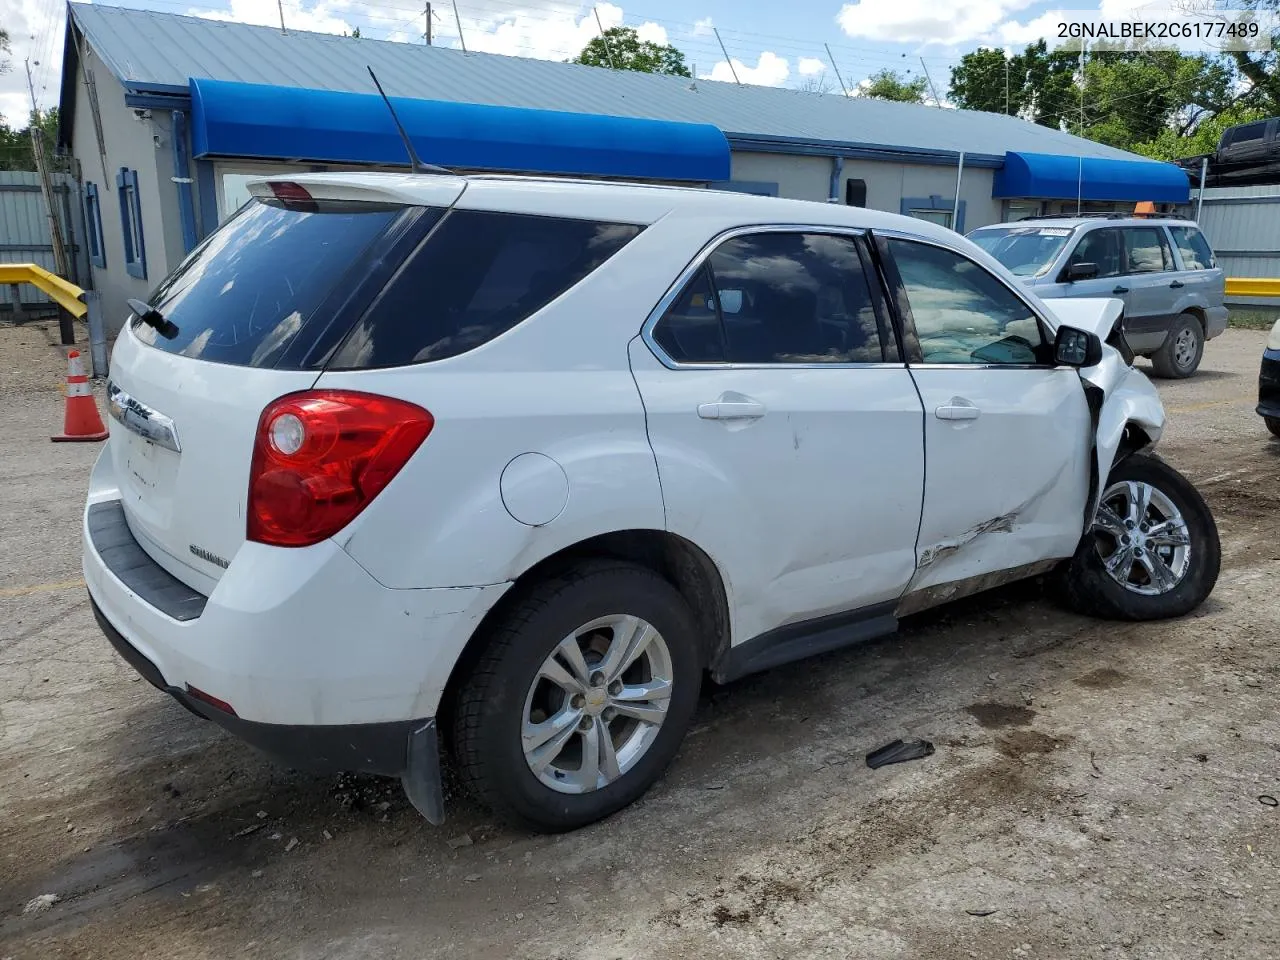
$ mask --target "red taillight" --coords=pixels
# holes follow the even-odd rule
[[[375,395],[333,390],[315,390],[283,397],[268,405],[260,418],[254,448],[248,492],[247,539],[271,545],[300,547],[315,544],[338,532],[360,513],[394,477],[429,434],[435,423],[431,413],[411,403]]]
[[[317,212],[318,207],[310,193],[301,185],[295,182],[283,181],[269,181],[269,186],[274,196],[291,208],[307,212]]]
[[[230,704],[199,689],[187,684],[186,689],[187,694],[194,699],[201,701],[213,707],[234,717],[237,716],[236,712]]]

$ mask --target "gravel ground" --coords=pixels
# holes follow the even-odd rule
[[[62,360],[54,327],[0,328],[0,388],[11,423],[0,440],[0,632],[0,959],[5,958],[461,958],[994,958],[1276,958],[1280,952],[1280,812],[1257,798],[1280,795],[1278,543],[1280,450],[1252,411],[1263,332],[1232,329],[1208,346],[1201,374],[1189,381],[1159,384],[1171,419],[1160,451],[1205,491],[1221,527],[1225,560],[1216,593],[1196,615],[1177,622],[1128,626],[1063,614],[1030,582],[910,619],[896,637],[707,690],[681,757],[645,800],[605,823],[562,837],[530,837],[497,825],[462,799],[439,830],[419,819],[387,780],[307,777],[281,769],[154,691],[115,657],[93,623],[79,576],[79,517],[87,473],[100,446],[49,444],[60,425]],[[863,753],[898,736],[927,736],[938,748],[928,760],[869,771]]]

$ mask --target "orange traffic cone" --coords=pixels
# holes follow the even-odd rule
[[[105,440],[109,434],[100,416],[78,351],[73,350],[68,353],[68,369],[64,426],[64,433],[51,437],[53,442],[88,442]]]

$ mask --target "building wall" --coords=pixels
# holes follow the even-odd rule
[[[838,189],[838,199],[843,203],[847,181],[855,178],[866,182],[868,208],[895,213],[901,213],[904,200],[924,200],[949,213],[955,197],[956,167],[946,166],[846,159],[843,164]],[[732,180],[756,183],[777,183],[777,196],[825,202],[830,196],[833,161],[830,157],[741,152],[734,151],[732,159]],[[965,204],[963,231],[1001,221],[1001,202],[991,198],[993,171],[985,168],[965,168],[961,185],[961,199]]]
[[[182,234],[173,175],[170,115],[161,111],[143,111],[141,116],[124,103],[124,90],[92,49],[85,49],[75,81],[75,112],[71,148],[80,164],[82,205],[84,184],[93,183],[98,187],[106,267],[93,266],[93,287],[102,293],[103,312],[109,337],[118,332],[128,315],[127,298],[145,299],[156,285],[182,257]],[[146,278],[137,278],[127,273],[117,177],[121,167],[136,171],[146,265]],[[93,71],[106,154],[100,157],[84,72]]]
[[[732,156],[732,180],[754,182],[777,183],[779,197],[825,202],[829,194],[831,169],[831,159],[824,157],[803,156],[733,151]]]
[[[1218,263],[1228,277],[1249,278],[1280,278],[1280,185],[1260,185],[1254,186],[1209,188],[1205,190],[1199,223],[1215,252]],[[1233,303],[1274,308],[1279,306],[1274,299],[1238,298]]]

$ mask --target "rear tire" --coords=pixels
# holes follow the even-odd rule
[[[477,799],[514,825],[545,832],[570,831],[611,815],[641,797],[674,758],[695,710],[702,671],[695,618],[687,603],[672,585],[648,568],[619,561],[591,561],[533,586],[503,618],[459,691],[453,726],[455,759],[462,782]]]
[[[1197,608],[1211,594],[1220,570],[1220,541],[1213,515],[1194,485],[1163,461],[1151,455],[1134,454],[1114,466],[1106,483],[1096,520],[1073,556],[1058,574],[1059,595],[1076,612],[1107,619],[1145,621],[1183,616]]]
[[[1280,438],[1280,418],[1274,417],[1265,417],[1264,421],[1267,428],[1273,436]]]
[[[1170,379],[1188,378],[1195,373],[1202,359],[1205,343],[1204,330],[1198,318],[1194,314],[1184,313],[1177,318],[1161,348],[1152,355],[1153,370],[1158,377]]]

